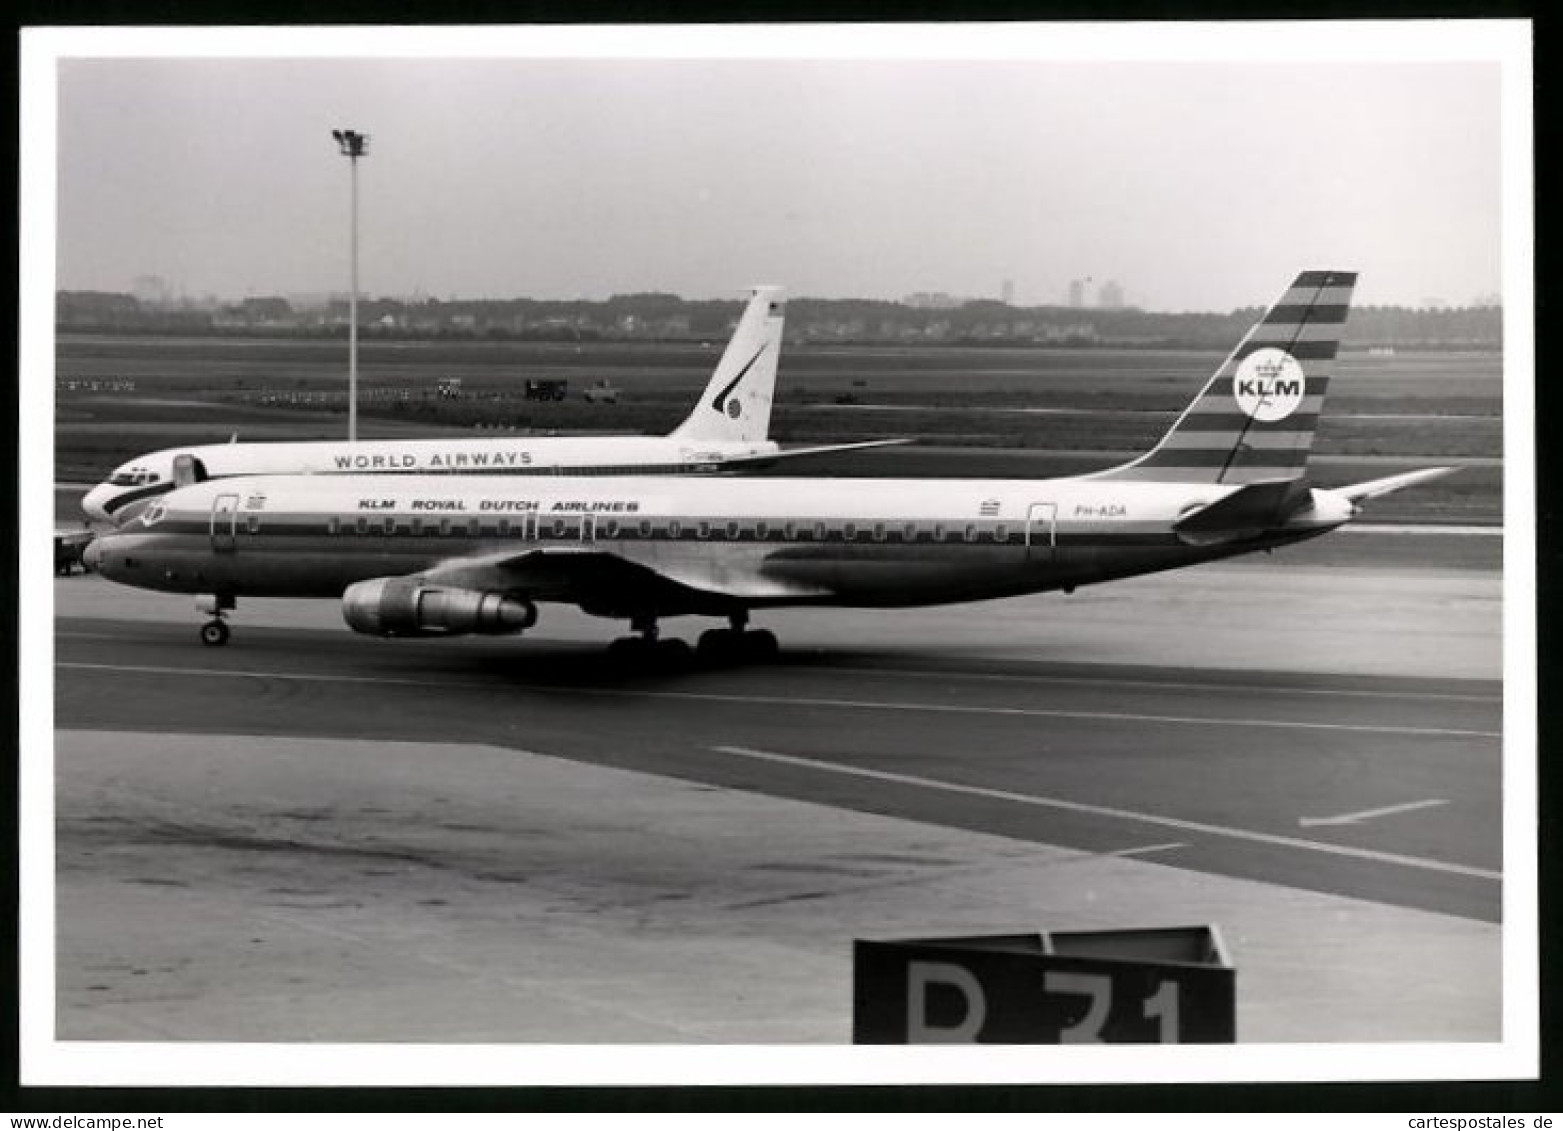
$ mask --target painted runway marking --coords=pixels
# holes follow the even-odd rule
[[[1126,820],[1227,838],[1336,855],[1489,880],[1502,880],[1501,872],[1430,859],[1187,820],[1136,811],[984,787],[966,785],[893,772],[869,769],[734,746],[713,747],[718,753],[833,773],[1033,806]]]
[[[1179,842],[1171,842],[1169,843],[1129,848],[1107,852],[1101,855],[1116,857],[1134,857],[1188,848],[1187,844]]]
[[[1303,827],[1330,826],[1357,824],[1365,820],[1449,804],[1445,799],[1427,799],[1337,816],[1321,818],[1299,818],[1298,824]]]
[[[899,678],[903,676],[997,682],[1039,683],[1138,689],[1239,692],[1249,692],[1355,698],[1373,698],[1487,703],[1502,703],[1501,695],[1408,691],[1383,691],[1354,688],[1315,688],[1275,685],[1155,680],[1117,679],[1087,676],[1065,676],[957,671],[929,669],[879,669],[840,665],[821,666],[811,670],[863,675],[877,675]],[[1039,661],[1014,661],[1022,663],[1034,663]],[[72,634],[57,632],[58,637]]]
[[[944,714],[975,715],[1250,728],[1333,731],[1427,737],[1499,739],[1502,732],[1476,730],[1314,722],[1266,719],[1189,716],[1031,708],[795,697],[518,684],[476,680],[436,680],[378,676],[355,676],[256,670],[224,671],[168,666],[57,662],[56,668],[124,673],[219,678],[252,678],[327,683],[396,686],[501,689],[526,689],[540,692],[610,698],[663,700]]]
[[[1181,681],[1014,673],[970,672],[946,669],[878,668],[831,664],[805,666],[803,671],[903,678],[1049,684],[1073,686],[1095,686],[1131,689],[1273,693],[1285,695],[1404,700],[1420,700],[1500,704],[1503,696],[1444,692],[1373,690],[1354,688],[1321,688],[1243,683],[1200,683]],[[55,639],[123,641],[123,634],[68,631],[55,631]],[[1013,663],[1038,663],[1042,661],[1017,660]]]
[[[1502,537],[1504,531],[1502,526],[1424,524],[1357,524],[1349,523],[1339,529],[1347,532],[1386,535],[1482,536]]]

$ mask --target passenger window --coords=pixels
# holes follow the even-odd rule
[[[731,540],[736,540],[740,538],[741,532],[740,524],[736,521],[729,521],[726,526],[726,537]]]
[[[795,523],[789,521],[784,524],[783,535],[785,539],[790,541],[795,539],[797,535],[797,528]]]
[[[362,534],[367,533],[368,523],[366,516],[358,516],[356,520],[356,527],[357,533]]]
[[[915,542],[917,537],[917,528],[915,524],[911,523],[907,523],[904,528],[904,539],[908,542]]]
[[[755,537],[759,540],[766,540],[769,530],[768,525],[764,522],[757,522],[755,529]]]
[[[468,520],[467,527],[468,536],[477,537],[480,529],[478,519],[472,518]]]
[[[965,540],[968,542],[975,542],[978,538],[978,529],[976,525],[972,524],[968,524],[965,528]]]
[[[567,523],[565,519],[555,519],[552,525],[552,532],[555,537],[564,537],[566,533]]]
[[[396,530],[396,519],[392,516],[387,515],[383,520],[382,525],[384,534],[393,535]]]
[[[620,523],[616,520],[609,520],[606,525],[605,532],[607,538],[615,538],[619,535]]]
[[[258,533],[260,526],[260,516],[257,514],[251,514],[247,516],[247,525],[249,533],[253,534]]]
[[[442,518],[439,522],[439,531],[442,536],[450,535],[451,530],[451,520],[447,518]]]
[[[700,521],[697,527],[697,537],[703,539],[708,538],[711,531],[711,526],[709,522],[705,521]]]
[[[341,523],[339,517],[334,515],[329,518],[328,525],[328,532],[333,535],[341,533]]]
[[[847,522],[843,528],[843,536],[844,540],[851,541],[855,539],[857,535],[857,527],[855,523]]]
[[[882,542],[886,540],[887,532],[886,526],[882,523],[877,523],[873,528],[873,540]]]
[[[825,522],[815,522],[813,529],[813,533],[815,538],[822,541],[826,539],[827,535],[827,528]]]
[[[1009,538],[1009,527],[1005,524],[1000,524],[995,528],[994,537],[997,542],[1006,543]]]
[[[641,538],[650,538],[653,533],[653,526],[650,520],[641,520],[639,524],[639,534]]]
[[[667,526],[668,537],[672,539],[677,539],[681,537],[682,529],[681,523],[676,520],[671,520]]]
[[[945,525],[941,523],[934,526],[934,540],[937,542],[942,542],[946,539],[947,529]]]
[[[511,525],[509,519],[500,519],[498,525],[498,533],[500,537],[508,537],[511,532]]]

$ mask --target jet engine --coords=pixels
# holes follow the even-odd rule
[[[496,635],[522,632],[537,622],[537,607],[530,601],[499,592],[429,585],[413,578],[380,578],[352,584],[344,591],[342,608],[345,622],[358,633],[387,637],[436,636],[470,634]]]

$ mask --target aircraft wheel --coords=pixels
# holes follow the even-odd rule
[[[658,640],[655,645],[655,653],[662,661],[675,665],[681,666],[688,663],[692,657],[693,651],[687,642],[677,637]]]
[[[701,659],[711,662],[725,662],[731,659],[736,651],[736,634],[730,629],[712,629],[702,632],[698,639],[697,652]]]
[[[210,647],[224,646],[229,641],[230,631],[226,623],[221,620],[213,620],[202,626],[200,630],[200,637],[203,644]]]
[[[779,653],[779,640],[772,631],[764,629],[744,633],[742,637],[742,651],[746,659],[761,661],[773,660]]]

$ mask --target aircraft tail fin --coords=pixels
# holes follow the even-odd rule
[[[1127,464],[1100,473],[1092,478],[1232,484],[1302,477],[1347,317],[1357,275],[1351,271],[1303,271],[1217,370],[1201,392],[1149,453]]]
[[[691,440],[762,441],[768,437],[784,320],[785,303],[781,286],[756,286],[736,329],[698,403],[684,421],[670,435]]]

